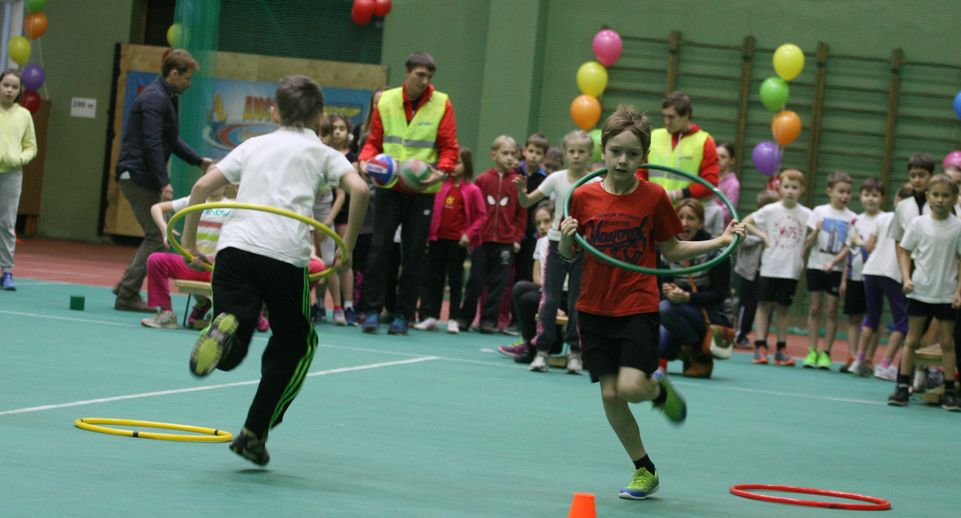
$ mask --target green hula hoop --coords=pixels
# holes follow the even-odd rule
[[[575,233],[574,238],[579,245],[597,258],[614,266],[640,273],[655,275],[683,275],[708,270],[726,259],[736,247],[740,241],[740,236],[736,235],[730,244],[716,257],[704,263],[689,267],[676,269],[665,269],[649,268],[625,262],[610,256],[602,252],[589,243],[579,234]],[[711,190],[728,208],[733,219],[738,219],[737,211],[729,199],[717,188],[699,176],[666,166],[651,164],[643,164],[641,168],[663,170],[679,175],[701,184]],[[563,204],[563,216],[566,220],[569,216],[569,204],[575,190],[595,178],[607,173],[607,168],[603,168],[586,175],[575,183],[566,197]]]
[[[265,212],[294,219],[310,226],[334,240],[335,244],[341,249],[343,257],[349,257],[350,252],[347,248],[346,244],[338,234],[325,225],[315,220],[289,210],[263,205],[238,202],[209,202],[186,207],[174,214],[169,220],[167,226],[167,234],[170,245],[189,262],[193,261],[195,257],[181,245],[173,231],[175,222],[189,214],[200,211],[219,208],[252,210]],[[309,276],[310,282],[315,282],[335,273],[334,265],[328,265],[323,271]],[[209,271],[213,270],[213,265],[205,264],[204,267]]]

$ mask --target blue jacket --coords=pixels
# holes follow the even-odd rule
[[[118,179],[123,172],[129,172],[134,183],[149,189],[159,191],[170,183],[167,171],[167,162],[172,152],[189,164],[199,166],[202,162],[202,157],[179,138],[179,131],[176,95],[163,78],[159,78],[144,89],[133,103],[124,130],[116,172]]]

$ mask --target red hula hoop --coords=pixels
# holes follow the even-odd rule
[[[875,497],[838,491],[779,485],[757,484],[738,484],[730,487],[730,493],[740,497],[770,502],[804,506],[836,509],[857,510],[889,510],[892,506],[889,501]],[[747,490],[783,491],[783,492],[808,494],[826,496],[869,502],[869,504],[862,504],[808,500],[753,493]]]

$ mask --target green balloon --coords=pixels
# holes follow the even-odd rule
[[[789,96],[789,88],[787,82],[778,77],[769,77],[762,82],[760,89],[760,97],[763,104],[767,109],[776,112],[781,110],[785,105]]]
[[[26,0],[25,4],[29,12],[36,12],[42,10],[45,6],[48,0]]]
[[[600,128],[596,128],[587,133],[594,142],[594,148],[593,153],[592,160],[596,162],[603,160],[601,146],[601,141],[602,133]]]

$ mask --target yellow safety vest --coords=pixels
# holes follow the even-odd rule
[[[435,167],[439,156],[436,141],[439,125],[445,112],[448,96],[441,92],[434,90],[426,103],[419,107],[411,121],[407,122],[403,101],[402,86],[383,92],[377,105],[383,126],[383,152],[393,157],[399,163],[409,159],[418,159]],[[440,190],[442,182],[439,182],[421,192],[434,193]],[[382,188],[390,189],[396,184],[398,177],[395,173],[394,179]]]
[[[681,137],[676,147],[672,148],[672,135],[664,128],[654,129],[651,135],[651,143],[647,163],[671,167],[695,175],[699,175],[702,161],[704,144],[710,136],[706,131],[700,130],[691,135]],[[675,174],[660,170],[650,169],[648,173],[650,181],[658,184],[668,191],[686,188],[694,182]]]

